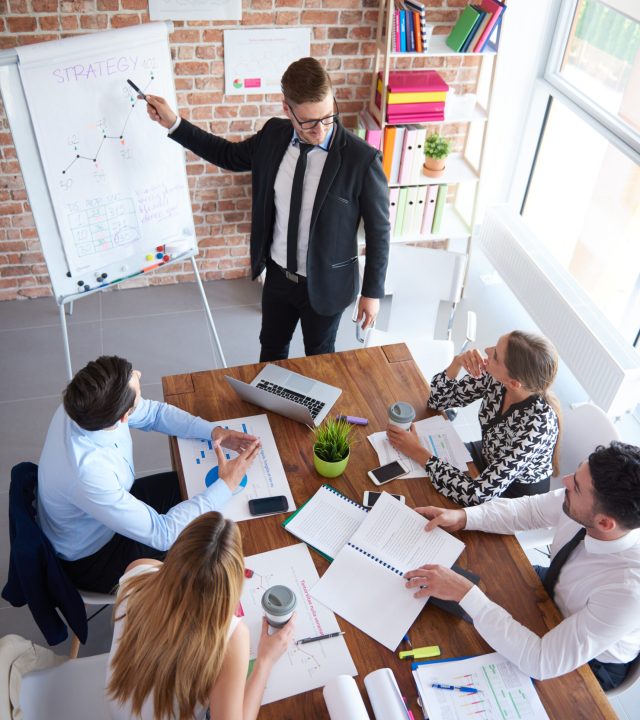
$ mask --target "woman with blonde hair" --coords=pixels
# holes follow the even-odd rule
[[[475,348],[455,357],[447,369],[433,377],[427,407],[440,410],[468,405],[478,399],[482,400],[479,412],[482,440],[469,447],[480,476],[473,479],[447,462],[436,457],[421,444],[413,426],[409,432],[393,427],[388,427],[387,436],[394,447],[425,467],[434,487],[444,495],[465,506],[476,505],[498,496],[511,498],[548,492],[552,474],[558,474],[559,405],[549,389],[556,376],[558,363],[556,350],[545,338],[515,330],[499,339],[495,346],[486,349],[486,358]],[[461,378],[456,378],[463,368],[468,373]]]
[[[273,664],[286,650],[293,636],[294,618],[281,629],[269,635],[265,619],[256,660],[249,678],[249,632],[244,622],[233,614],[238,607],[244,578],[244,561],[238,526],[217,512],[208,512],[194,520],[181,532],[163,562],[141,559],[130,564],[122,578],[114,611],[114,634],[109,659],[107,686],[111,716],[116,720],[135,718],[146,720],[184,720],[204,717],[208,705],[215,720],[254,720],[258,714],[265,685]]]

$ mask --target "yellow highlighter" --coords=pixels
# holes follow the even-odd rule
[[[429,646],[416,648],[406,651],[399,652],[399,659],[405,659],[420,660],[439,656],[441,653],[439,646]]]

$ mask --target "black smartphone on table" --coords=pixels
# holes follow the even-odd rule
[[[249,510],[250,514],[254,516],[284,512],[288,510],[288,501],[287,497],[283,495],[278,496],[250,499],[248,502]]]

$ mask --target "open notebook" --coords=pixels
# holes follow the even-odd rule
[[[411,625],[426,603],[428,598],[416,599],[412,590],[406,588],[403,574],[426,563],[436,563],[450,568],[464,549],[464,543],[440,528],[425,532],[425,518],[387,493],[384,493],[337,555],[327,571],[311,591],[312,596],[391,650],[395,650]]]

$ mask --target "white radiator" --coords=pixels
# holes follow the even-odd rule
[[[519,215],[506,205],[488,209],[479,234],[480,244],[487,257],[546,337],[554,343],[560,356],[590,396],[592,401],[610,415],[618,415],[632,408],[640,402],[640,354],[620,336],[566,271],[556,265],[550,254],[533,235]]]

